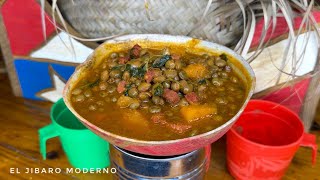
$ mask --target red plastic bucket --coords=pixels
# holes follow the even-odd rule
[[[313,151],[312,156],[312,162],[315,163],[317,148],[316,140],[315,136],[304,132],[304,127],[299,117],[292,111],[281,105],[267,101],[259,100],[250,100],[243,114],[242,114],[235,124],[227,134],[227,164],[229,172],[237,179],[281,179],[289,165],[298,148],[301,146],[311,147]]]

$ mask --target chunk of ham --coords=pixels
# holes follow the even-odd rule
[[[176,133],[179,134],[185,133],[186,131],[190,130],[192,126],[190,125],[179,123],[168,123],[167,126],[170,127],[171,130]]]
[[[174,91],[169,89],[165,89],[163,95],[163,96],[166,100],[168,102],[171,104],[177,104],[180,100],[180,98],[177,92]]]
[[[130,51],[130,58],[135,59],[135,58],[139,58],[140,56],[140,52],[142,48],[137,44],[136,43]]]
[[[166,125],[167,123],[166,118],[165,120],[165,115],[162,113],[158,113],[154,114],[151,118],[151,121],[155,124]]]
[[[119,93],[123,93],[126,89],[125,87],[126,85],[126,81],[120,81],[118,84],[117,88],[117,92]]]
[[[148,84],[149,83],[153,80],[153,79],[155,75],[155,74],[154,70],[149,70],[145,73],[144,78]]]
[[[119,64],[126,64],[129,60],[129,58],[127,57],[120,57],[119,60]]]
[[[194,104],[199,103],[199,99],[198,95],[194,92],[193,92],[186,94],[185,97],[187,101],[191,104]]]
[[[192,126],[187,124],[184,124],[177,122],[178,123],[168,122],[166,119],[165,115],[162,113],[156,113],[158,114],[154,114],[151,118],[151,121],[155,124],[161,125],[167,128],[168,128],[173,132],[177,134],[182,134],[186,132],[192,128]]]

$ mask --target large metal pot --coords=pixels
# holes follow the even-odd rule
[[[95,133],[103,138],[112,144],[127,150],[143,154],[162,156],[167,156],[181,154],[193,151],[201,148],[217,140],[226,133],[241,114],[253,93],[253,91],[255,84],[255,76],[253,71],[249,64],[239,55],[232,50],[226,47],[213,43],[205,41],[193,39],[189,37],[181,36],[150,34],[139,34],[135,35],[129,35],[123,36],[107,41],[99,46],[87,59],[84,63],[77,67],[77,69],[67,83],[63,93],[64,99],[67,106],[82,123]],[[95,67],[99,66],[100,62],[111,52],[122,49],[128,49],[137,43],[144,47],[164,47],[171,44],[180,45],[189,49],[200,49],[207,51],[224,52],[234,57],[232,64],[235,65],[234,69],[238,71],[247,86],[246,91],[246,99],[240,110],[235,116],[219,127],[208,132],[191,137],[176,140],[156,141],[149,141],[133,139],[117,135],[100,128],[84,118],[72,107],[71,100],[71,92],[79,78],[80,78]]]

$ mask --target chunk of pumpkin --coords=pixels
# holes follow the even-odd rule
[[[189,65],[183,69],[186,73],[189,78],[194,79],[203,79],[206,75],[207,74],[209,73],[205,66],[201,64],[191,64]]]
[[[145,116],[138,111],[136,110],[129,110],[127,109],[122,112],[123,120],[123,124],[128,128],[134,130],[138,128],[147,128],[148,126],[148,121]]]
[[[198,120],[202,118],[204,118],[217,113],[217,108],[215,104],[202,104],[204,105],[196,104],[191,104],[193,105],[183,106],[180,110],[180,112],[185,120],[189,122],[192,122]]]

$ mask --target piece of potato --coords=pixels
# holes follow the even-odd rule
[[[183,69],[186,73],[189,78],[194,79],[203,79],[208,72],[208,71],[204,65],[200,64],[191,64],[189,65]]]
[[[209,116],[217,113],[217,108],[215,104],[205,104],[201,105],[197,104],[192,104],[194,105],[185,106],[181,107],[180,112],[186,121],[191,122],[198,120],[202,118],[207,117]]]

